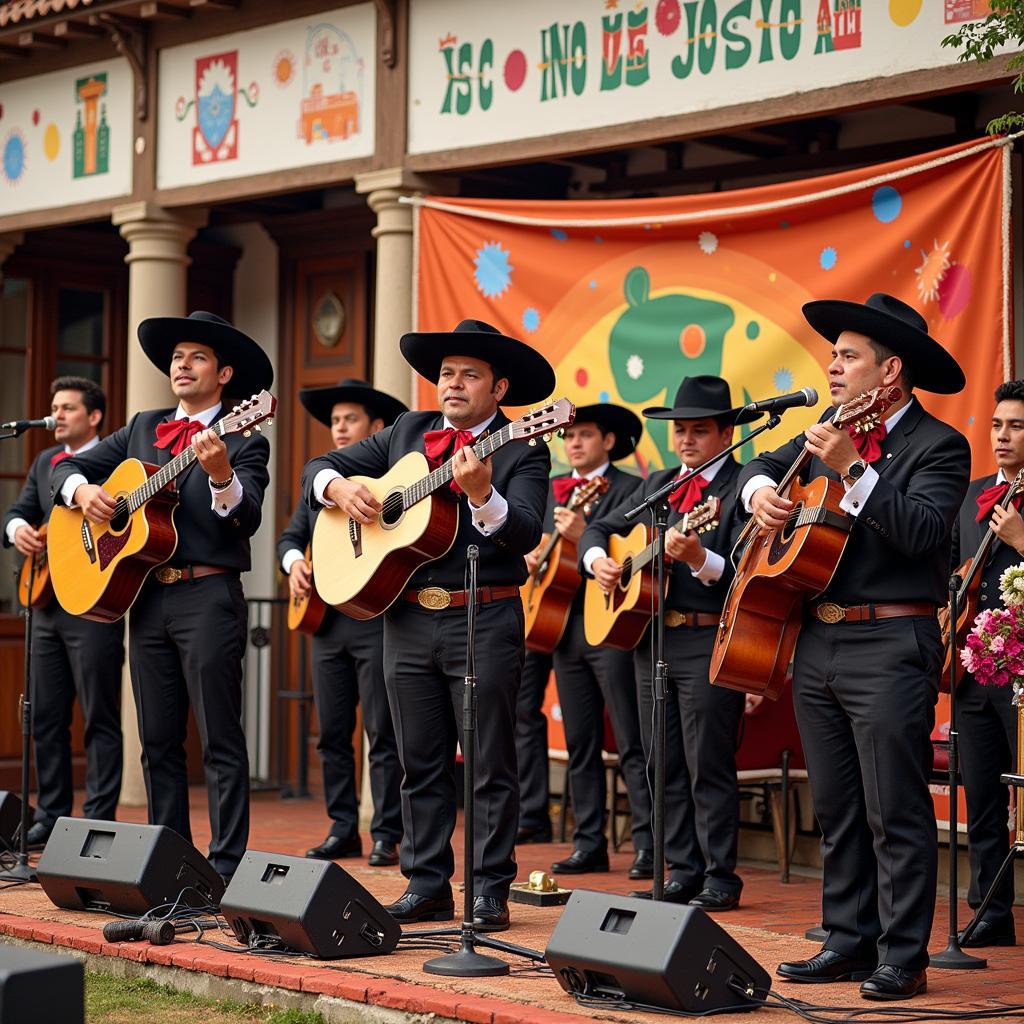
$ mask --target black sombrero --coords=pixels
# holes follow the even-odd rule
[[[748,423],[760,417],[762,412],[746,411],[744,406],[733,406],[729,383],[720,377],[709,375],[699,375],[685,378],[677,390],[674,407],[652,407],[642,410],[646,418],[672,420],[717,418],[728,419],[734,424]]]
[[[634,452],[640,440],[643,428],[641,420],[631,411],[619,405],[608,403],[600,403],[576,407],[574,424],[587,423],[596,423],[603,432],[612,432],[615,436],[615,443],[609,453],[610,461],[615,462],[628,456]]]
[[[438,382],[442,361],[449,356],[468,356],[485,361],[496,367],[499,375],[508,379],[510,385],[500,404],[527,405],[544,401],[552,394],[556,383],[555,371],[541,353],[525,343],[504,335],[487,323],[476,320],[462,320],[452,332],[414,332],[403,335],[400,340],[400,349],[405,359],[421,376],[434,383]]]
[[[367,411],[371,419],[381,418],[386,426],[392,424],[401,413],[408,411],[403,403],[389,395],[372,387],[365,381],[346,377],[333,386],[302,388],[298,393],[300,401],[313,418],[330,427],[333,406],[339,403],[352,403],[362,405]]]
[[[144,351],[154,365],[165,375],[169,375],[172,353],[179,343],[189,341],[207,346],[215,351],[221,363],[233,367],[232,378],[225,387],[224,393],[238,398],[245,398],[271,386],[274,378],[273,367],[267,354],[253,339],[218,316],[204,311],[195,311],[187,317],[154,317],[143,320],[138,327],[138,337]]]
[[[841,300],[818,300],[807,303],[802,308],[806,321],[823,337],[834,344],[842,332],[848,330],[863,334],[890,349],[908,363],[914,386],[933,393],[954,394],[964,389],[966,382],[962,369],[950,353],[927,333],[927,322],[916,309],[888,294],[875,292],[864,304]]]

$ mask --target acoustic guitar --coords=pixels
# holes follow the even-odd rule
[[[981,570],[984,566],[992,545],[996,538],[990,525],[984,535],[974,556],[967,559],[955,570],[962,580],[957,595],[958,618],[957,622],[955,648],[950,645],[950,608],[949,604],[939,609],[938,616],[945,656],[939,687],[942,692],[949,692],[950,658],[965,645],[967,636],[978,613],[982,575]],[[1005,507],[1024,489],[1024,469],[1021,469],[1010,483],[1006,494],[1000,503]],[[960,659],[955,656],[955,683],[958,687],[966,671]]]
[[[610,592],[603,591],[595,578],[586,580],[584,604],[584,631],[587,642],[592,646],[609,646],[628,651],[636,647],[651,620],[652,599],[656,586],[655,574],[652,563],[657,553],[657,541],[649,541],[650,529],[640,522],[627,534],[609,536],[607,554],[622,567],[622,574],[616,587]],[[685,534],[691,531],[702,533],[718,526],[721,502],[717,496],[709,496],[669,528]]]
[[[102,486],[117,502],[111,520],[97,524],[88,521],[81,510],[55,505],[50,517],[48,544],[50,572],[56,597],[66,612],[98,621],[112,622],[122,617],[132,605],[150,570],[167,561],[175,551],[178,539],[173,517],[179,500],[177,490],[169,485],[197,459],[191,445],[161,468],[130,457],[121,463]],[[264,421],[271,424],[277,398],[265,390],[238,405],[211,427],[219,437],[239,432],[248,437]]]
[[[18,585],[18,595],[20,603],[25,607],[41,608],[48,604],[53,596],[53,591],[48,564],[47,548],[44,546],[43,550],[24,559],[19,572]],[[47,526],[44,524],[38,528],[38,534],[46,545]]]
[[[778,530],[760,531],[752,517],[743,529],[733,552],[740,552],[712,653],[710,680],[714,685],[779,699],[798,636],[805,598],[822,592],[831,581],[846,546],[854,520],[838,506],[846,491],[841,483],[821,475],[803,486],[797,476],[810,459],[810,453],[803,449],[775,490],[795,503],[785,525]],[[851,427],[859,432],[869,432],[903,393],[895,386],[876,388],[838,407],[831,422],[837,427]]]
[[[521,589],[525,620],[525,642],[527,648],[544,653],[551,653],[559,643],[566,627],[574,598],[582,581],[579,570],[577,544],[555,530],[552,534],[545,536],[538,563]],[[588,515],[591,503],[608,489],[608,479],[598,476],[576,488],[566,508],[574,512],[581,509]]]
[[[302,632],[311,635],[315,634],[322,624],[326,611],[326,606],[317,592],[315,585],[312,585],[304,597],[291,597],[288,605],[287,624],[289,630]],[[307,564],[311,566],[311,546],[307,545],[304,556]]]
[[[382,505],[382,510],[370,525],[361,524],[336,507],[324,508],[317,517],[313,531],[312,556],[316,568],[315,585],[323,601],[349,616],[360,620],[379,616],[399,597],[417,568],[448,553],[455,540],[458,527],[459,504],[444,493],[453,479],[453,458],[431,472],[424,454],[412,450],[379,478],[355,476],[348,478],[364,484]],[[479,438],[471,447],[479,459],[486,459],[512,440],[526,440],[534,443],[572,422],[576,407],[564,397]]]

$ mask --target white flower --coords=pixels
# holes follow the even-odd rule
[[[626,371],[631,380],[636,380],[640,378],[644,371],[644,360],[637,354],[631,354],[626,361]]]
[[[713,232],[707,231],[702,231],[698,237],[698,245],[701,251],[708,255],[712,254],[717,250],[718,244],[717,236]]]

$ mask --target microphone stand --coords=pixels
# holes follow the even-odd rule
[[[949,787],[949,860],[948,867],[949,889],[949,930],[947,946],[942,952],[929,956],[930,965],[938,969],[977,969],[987,967],[987,960],[964,952],[961,947],[958,925],[958,760],[957,697],[957,630],[959,614],[959,590],[963,582],[959,574],[953,572],[948,581],[949,600],[950,645],[951,649],[949,676],[950,725],[947,744]],[[973,920],[964,933],[968,939],[976,924]]]
[[[468,593],[467,610],[467,662],[463,706],[464,814],[464,908],[461,926],[405,932],[403,938],[415,938],[445,936],[457,936],[461,939],[459,951],[430,959],[423,964],[424,973],[451,977],[483,977],[508,975],[511,967],[503,960],[477,952],[475,946],[482,946],[541,962],[545,960],[544,954],[524,947],[494,939],[476,931],[474,924],[475,842],[474,829],[476,730],[477,709],[476,705],[475,636],[478,590],[477,578],[479,547],[472,543],[467,548]]]
[[[654,791],[652,803],[652,821],[654,870],[651,899],[661,901],[664,897],[664,816],[666,753],[666,706],[669,670],[664,651],[665,629],[664,613],[665,585],[665,548],[663,538],[666,531],[669,510],[668,499],[673,491],[765,431],[775,428],[781,421],[781,410],[772,413],[769,419],[749,434],[720,452],[700,466],[672,479],[625,514],[626,521],[632,521],[648,510],[651,517],[657,581],[654,599],[655,659],[652,669],[651,685],[654,711],[652,743],[654,770]]]

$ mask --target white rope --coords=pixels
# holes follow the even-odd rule
[[[1003,376],[1006,381],[1011,380],[1013,359],[1010,316],[1012,293],[1011,213],[1012,195],[1011,148],[1007,145],[1002,152],[1002,212],[1001,223],[1002,263],[1002,324]]]
[[[412,299],[411,322],[413,331],[419,331],[419,297],[420,261],[420,204],[415,204],[413,208],[413,246],[412,257],[413,261],[412,272]]]
[[[1008,155],[1011,142],[1024,135],[1020,132],[1012,135],[986,139],[971,147],[898,170],[884,173],[856,182],[782,199],[740,206],[715,208],[661,215],[634,216],[611,218],[565,218],[535,217],[457,205],[426,197],[402,197],[400,201],[460,216],[523,226],[576,228],[640,226],[653,223],[664,225],[703,221],[801,206],[871,188],[956,162],[998,146],[1003,147]]]

